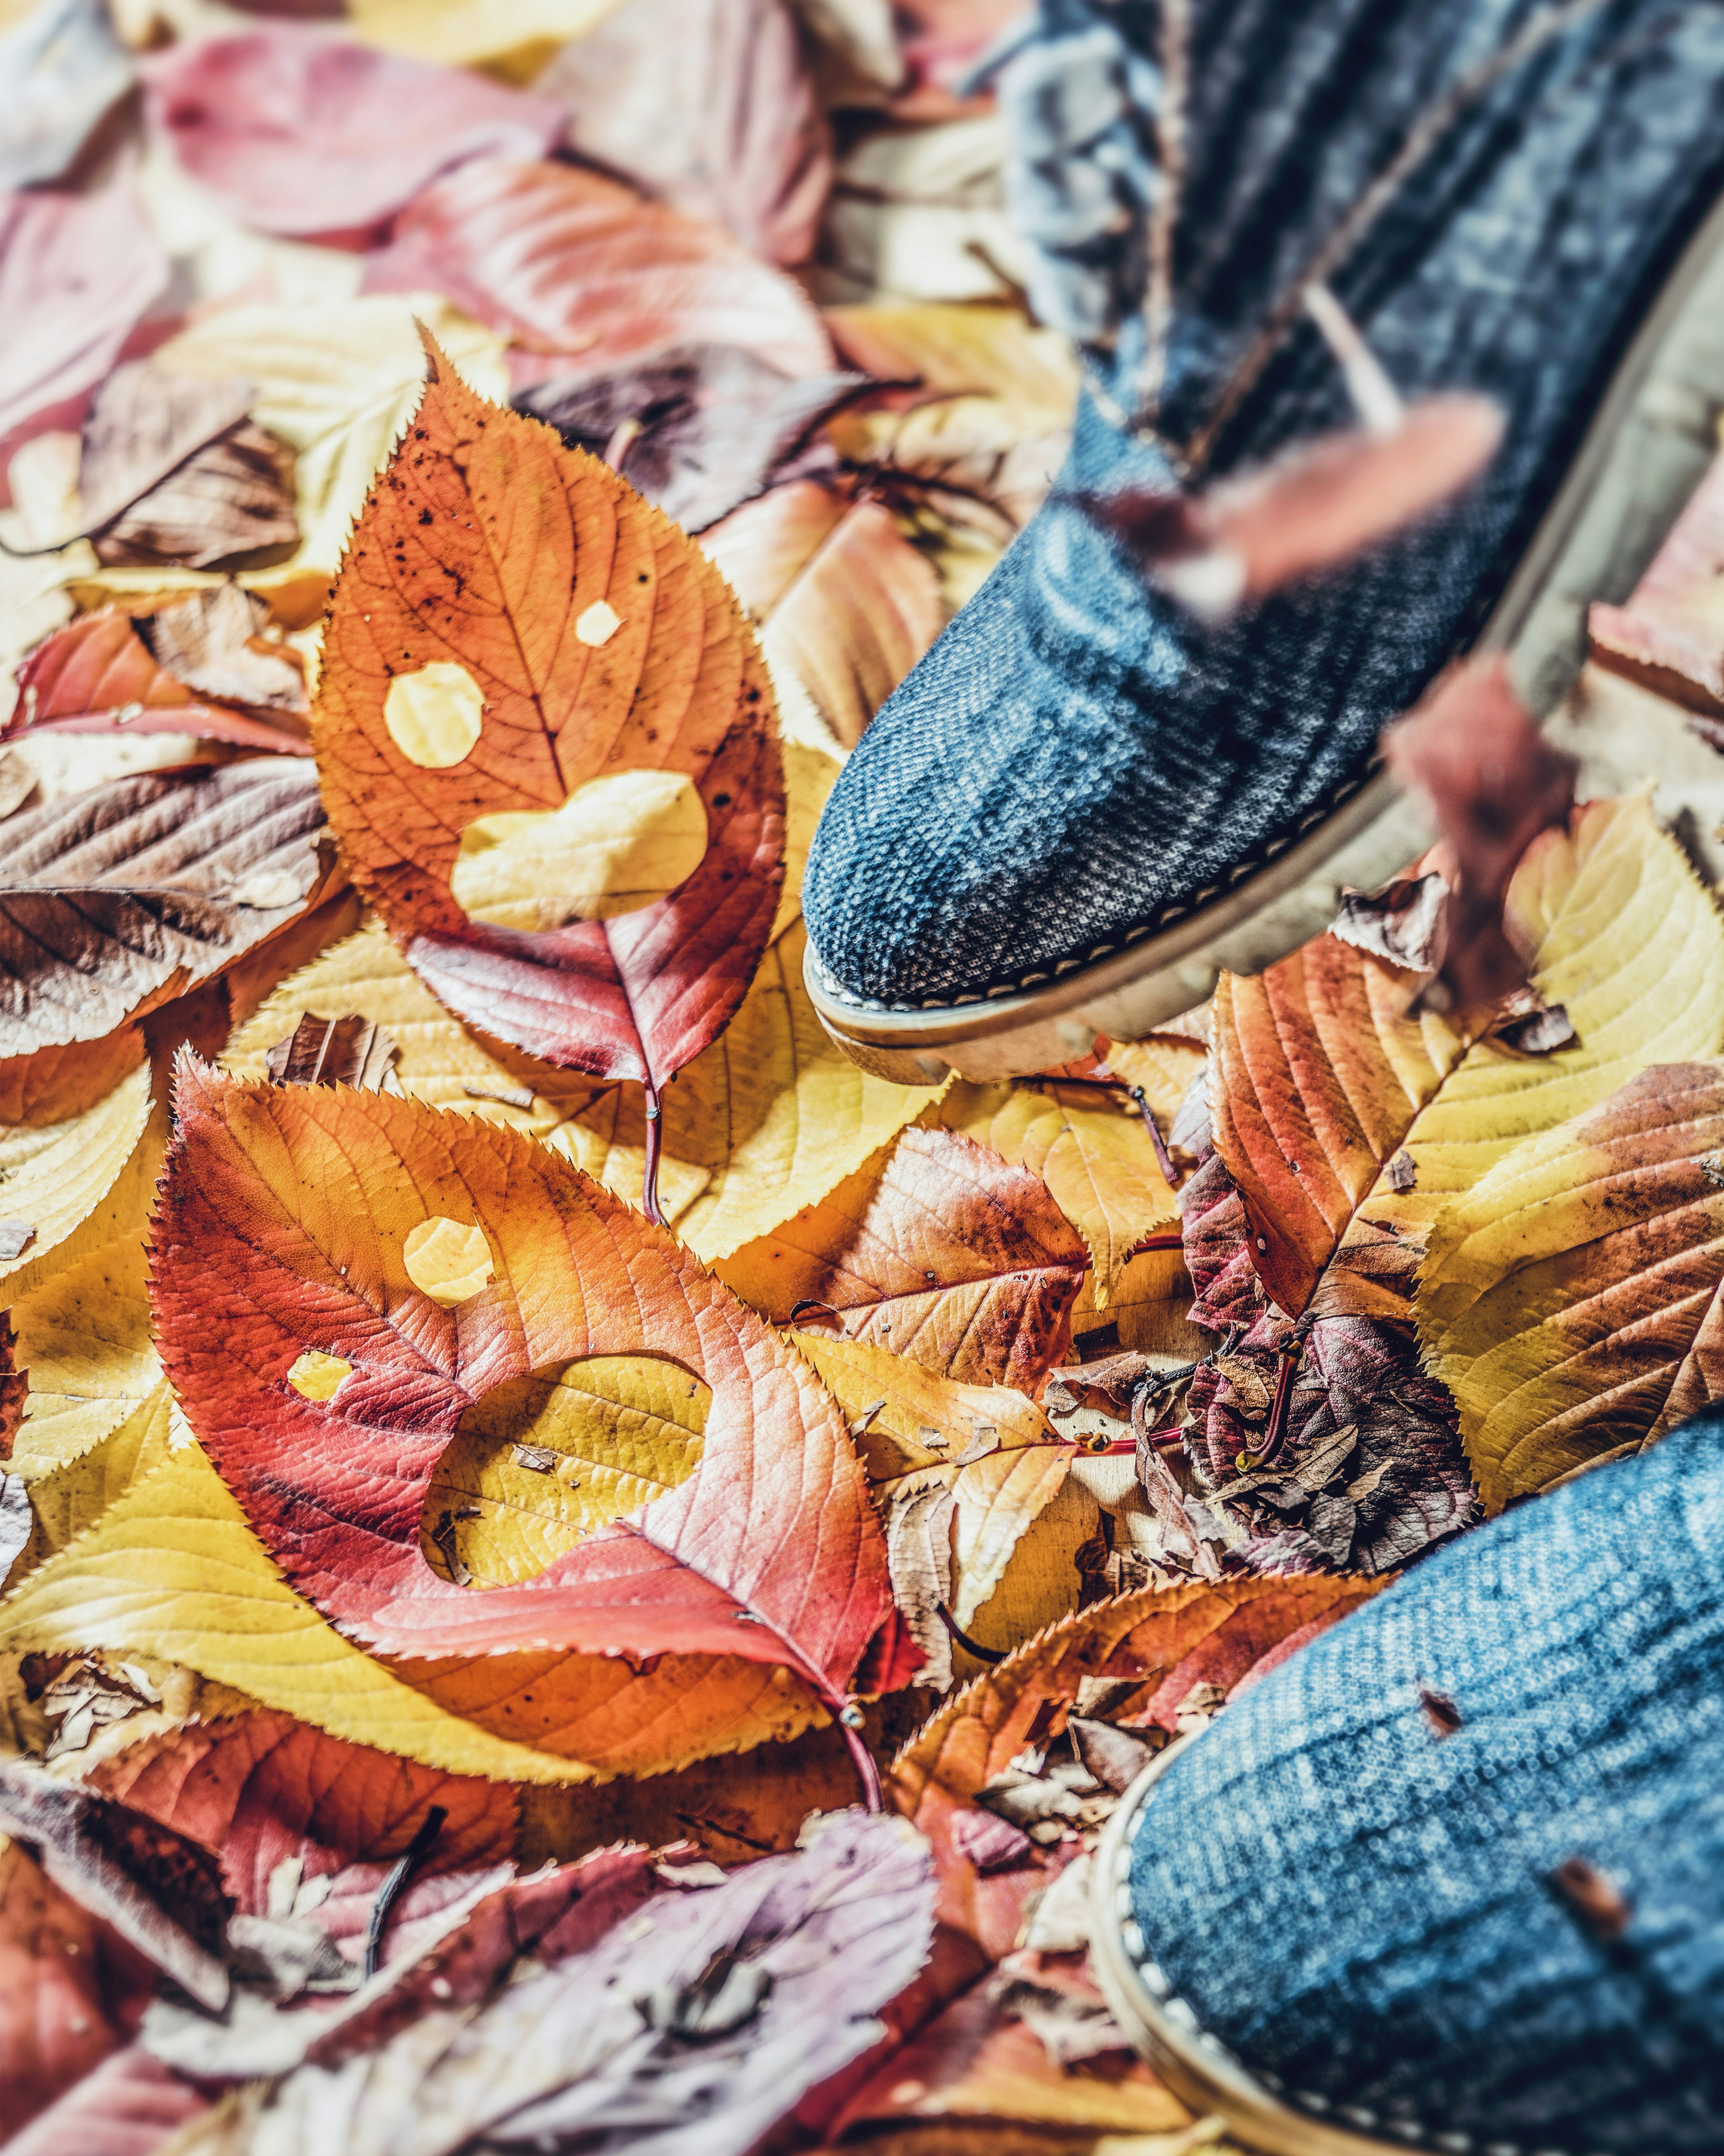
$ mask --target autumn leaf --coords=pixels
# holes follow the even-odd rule
[[[5,1239],[0,1242],[0,1279],[13,1296],[26,1294],[46,1274],[113,1236],[126,1214],[141,1214],[160,1148],[150,1143],[150,1070],[141,1063],[92,1105],[59,1121],[0,1127],[0,1183],[8,1211]]]
[[[554,426],[568,445],[596,454],[688,533],[698,534],[764,490],[784,467],[818,462],[818,435],[832,413],[868,386],[859,375],[826,372],[790,378],[741,348],[713,346],[673,352],[596,377],[586,369],[536,385],[517,398],[517,406]]]
[[[781,1324],[808,1323],[820,1306],[836,1313],[844,1337],[892,1350],[963,1383],[1003,1383],[1031,1390],[1060,1353],[1069,1312],[1084,1276],[1083,1245],[1034,1174],[1003,1164],[990,1149],[949,1132],[911,1129],[816,1204],[718,1265],[720,1275],[743,1299]]]
[[[104,187],[83,193],[44,189],[16,192],[0,198],[0,320],[6,331],[0,350],[0,442],[38,415],[85,393],[109,371],[132,328],[167,283],[170,266],[145,217],[132,177],[123,168]]]
[[[407,2000],[350,2022],[333,2045],[272,2087],[257,2087],[181,2143],[188,2156],[237,2156],[264,2133],[282,2156],[312,2156],[327,2148],[326,2104],[337,2071],[354,2128],[345,2145],[352,2153],[382,2148],[398,2110],[399,2076],[410,2071],[425,2156],[454,2151],[474,2138],[552,2140],[675,2133],[697,2109],[701,2148],[720,2156],[741,2156],[808,2087],[864,2052],[880,2030],[872,2016],[914,1977],[927,1954],[933,1894],[926,1847],[902,1821],[843,1812],[824,1820],[803,1849],[747,1866],[717,1885],[672,1888],[641,1904],[621,1903],[608,1931],[594,1922],[595,1891],[534,1942],[532,1959],[456,1968],[441,1995],[415,1971]]]
[[[240,35],[188,40],[149,56],[145,64],[150,122],[167,137],[182,167],[254,230],[290,236],[355,230],[388,217],[435,175],[473,157],[540,157],[557,146],[563,123],[556,105],[464,71],[423,65],[290,23],[274,23]]]
[[[535,80],[535,92],[564,106],[571,146],[584,158],[690,215],[713,218],[756,255],[786,266],[805,261],[812,252],[831,176],[830,130],[810,75],[797,15],[785,0],[633,0],[564,49]]]
[[[485,405],[436,361],[414,425],[361,521],[332,601],[315,733],[326,803],[357,884],[382,911],[419,974],[459,1016],[553,1062],[658,1087],[716,1037],[742,998],[775,915],[782,873],[783,782],[762,667],[727,593],[692,546],[610,473],[529,421]],[[560,894],[551,919],[533,895]]]
[[[832,349],[818,316],[797,285],[712,225],[641,198],[600,174],[569,165],[497,157],[473,162],[430,182],[395,222],[387,246],[367,259],[364,288],[370,292],[442,291],[452,303],[510,340],[515,386],[522,389],[567,371],[572,360],[596,373],[675,348],[728,344],[750,350],[789,377],[829,369]]]
[[[1187,1697],[1199,1685],[1230,1691],[1270,1653],[1336,1620],[1374,1591],[1370,1584],[1323,1578],[1154,1588],[1091,1606],[1064,1619],[954,1696],[899,1753],[887,1779],[888,1799],[930,1837],[942,1885],[940,1917],[996,1961],[1014,1942],[1027,1892],[1044,1882],[1045,1875],[1033,1868],[984,1876],[966,1857],[953,1828],[983,1788],[1031,1743],[1057,1735],[1085,1679],[1127,1680],[1131,1687],[1108,1708],[1111,1722],[1171,1736]]]
[[[1588,609],[1588,649],[1594,661],[1672,700],[1696,715],[1695,731],[1716,747],[1724,713],[1724,651],[1716,629],[1720,572],[1724,560],[1724,459],[1715,459],[1624,605],[1596,600]]]
[[[169,339],[154,355],[154,364],[170,372],[220,380],[240,377],[253,384],[252,415],[256,423],[292,446],[299,548],[290,560],[271,569],[247,572],[247,585],[269,594],[284,617],[307,624],[321,616],[332,577],[375,478],[420,399],[425,367],[418,324],[432,332],[454,367],[482,395],[507,393],[500,341],[431,292],[407,300],[387,295],[331,300],[312,309],[288,305],[233,305],[217,310]]]
[[[284,1863],[296,1867],[297,1880],[328,1879],[353,1866],[373,1867],[372,1897],[388,1863],[405,1852],[434,1804],[444,1814],[437,1837],[415,1875],[424,1877],[508,1861],[514,1856],[519,1827],[517,1794],[506,1785],[434,1769],[369,1747],[342,1741],[281,1713],[255,1712],[156,1733],[101,1760],[85,1778],[87,1785],[207,1849],[218,1861],[223,1886],[244,1913],[270,1914],[272,1882]]]
[[[1062,1211],[1082,1235],[1093,1261],[1095,1306],[1105,1311],[1122,1270],[1144,1238],[1177,1219],[1177,1201],[1137,1106],[1122,1093],[1037,1080],[1034,1082],[997,1085],[954,1084],[944,1096],[938,1111],[945,1127],[966,1133],[1044,1181]]]
[[[511,1135],[380,1095],[245,1086],[182,1060],[177,1129],[156,1217],[153,1286],[163,1358],[189,1419],[288,1578],[373,1650],[400,1659],[539,1651],[597,1657],[681,1656],[786,1666],[833,1711],[887,1605],[883,1548],[863,1476],[836,1409],[788,1348],[674,1244],[556,1159]],[[483,1592],[455,1585],[455,1545],[430,1516],[436,1478],[469,1452],[533,1475],[521,1455],[569,1457],[607,1442],[577,1397],[592,1358],[628,1358],[620,1400],[639,1414],[643,1385],[680,1382],[692,1400],[709,1388],[702,1430],[672,1440],[663,1407],[644,1414],[628,1451],[609,1453],[621,1481],[559,1524],[558,1476],[540,1475],[546,1496],[520,1520],[523,1551],[558,1553]],[[308,1356],[349,1365],[334,1394],[295,1374]],[[342,1457],[366,1467],[367,1496],[326,1466],[337,1432]],[[441,1577],[421,1548],[443,1554]]]
[[[16,2133],[126,2043],[154,1986],[154,1972],[142,1957],[45,1876],[39,1864],[14,1840],[0,1845],[0,2082],[6,2089],[8,2133]]]
[[[1215,1147],[1245,1205],[1255,1269],[1269,1293],[1290,1317],[1303,1313],[1342,1234],[1414,1122],[1465,1050],[1465,1040],[1444,1019],[1414,1009],[1423,979],[1331,935],[1319,937],[1255,977],[1222,974],[1213,1001],[1213,1130]]]
[[[61,2156],[70,2148],[83,2156],[149,2156],[208,2109],[208,2100],[192,2084],[156,2058],[137,2041],[115,2050],[7,2144],[8,2156]]]
[[[844,1409],[872,1480],[881,1481],[936,1465],[958,1462],[971,1454],[1047,1444],[1053,1436],[1043,1412],[1024,1393],[1008,1386],[961,1383],[904,1354],[827,1332],[811,1325],[793,1333],[798,1347]]]
[[[1724,1137],[1724,1068],[1713,1062],[1657,1066],[1639,1074],[1598,1107],[1516,1147],[1444,1210],[1434,1226],[1416,1299],[1420,1334],[1432,1370],[1455,1394],[1470,1458],[1489,1511],[1546,1487],[1562,1476],[1652,1442],[1724,1393],[1718,1301],[1724,1276],[1724,1214],[1719,1147]]]
[[[529,66],[544,64],[546,46],[582,36],[608,13],[617,0],[513,0],[501,9],[485,0],[351,0],[347,16],[358,38],[382,49],[451,67],[490,63],[500,65],[523,54]]]
[[[0,732],[0,738],[16,738],[32,732],[188,735],[252,750],[310,757],[310,745],[303,737],[218,701],[203,700],[192,687],[162,665],[140,634],[135,620],[113,608],[104,608],[80,617],[38,646],[18,672],[19,702]],[[183,603],[198,608],[195,597]]]
[[[1270,1523],[1259,1562],[1397,1563],[1432,1536],[1465,1524],[1473,1511],[1448,1396],[1419,1369],[1411,1333],[1413,1286],[1431,1223],[1449,1198],[1468,1189],[1520,1139],[1600,1101],[1648,1062],[1715,1052],[1724,1034],[1724,926],[1673,841],[1659,831],[1645,798],[1581,809],[1570,832],[1547,832],[1530,847],[1507,893],[1509,928],[1532,958],[1534,985],[1547,1002],[1564,1004],[1578,1037],[1572,1047],[1528,1056],[1490,1037],[1476,1042],[1432,1086],[1437,1064],[1424,1034],[1348,1033],[1346,1055],[1357,1060],[1362,1040],[1379,1064],[1373,1098],[1393,1114],[1370,1141],[1350,1140],[1354,1188],[1365,1184],[1373,1143],[1388,1158],[1355,1201],[1331,1165],[1332,1230],[1311,1209],[1293,1219],[1264,1210],[1280,1199],[1260,1175],[1252,1219],[1218,1156],[1184,1191],[1187,1259],[1200,1293],[1192,1316],[1216,1330],[1240,1326],[1234,1352],[1283,1404],[1265,1413],[1213,1366],[1198,1371],[1190,1399],[1204,1427],[1198,1453],[1213,1486],[1297,1463],[1352,1426],[1357,1448],[1331,1465],[1330,1487],[1309,1510],[1298,1486],[1278,1483],[1293,1512]],[[1315,1145],[1302,1132],[1339,1127],[1322,1034],[1298,986],[1325,973],[1341,983],[1368,973],[1374,960],[1334,952],[1307,973],[1303,959],[1284,962],[1277,1003],[1258,1000],[1254,1067],[1280,1076],[1255,1092],[1289,1158],[1311,1164],[1313,1188],[1322,1188]],[[1299,1332],[1261,1298],[1252,1270],[1275,1228],[1296,1281],[1321,1270]],[[1426,1099],[1415,1113],[1406,1086],[1400,1109],[1382,1072],[1388,1037]],[[1655,984],[1675,973],[1694,985],[1677,1008]],[[1342,1077],[1357,1104],[1371,1092],[1362,1076]],[[1260,1125],[1249,1159],[1265,1160],[1269,1142]],[[1217,1036],[1222,1063],[1244,1052]],[[1236,991],[1229,983],[1218,1000],[1218,1019]],[[1331,1164],[1349,1156],[1330,1139]]]
[[[107,1041],[83,1073],[66,1067],[52,1105],[90,1096],[90,1071],[112,1077],[113,1035],[127,1021],[213,976],[295,921],[326,894],[332,879],[316,845],[323,821],[314,774],[299,762],[272,757],[186,777],[139,776],[15,814],[7,821],[8,855],[0,881],[0,967],[11,979],[0,1046],[5,1061]]]

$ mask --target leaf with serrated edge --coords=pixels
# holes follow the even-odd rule
[[[182,1057],[177,1081],[178,1128],[154,1229],[153,1284],[162,1352],[188,1418],[290,1578],[373,1649],[406,1658],[541,1652],[582,1658],[676,1655],[788,1666],[829,1702],[840,1691],[888,1607],[883,1547],[863,1475],[836,1408],[793,1351],[674,1244],[558,1160],[511,1133],[378,1095],[243,1086]],[[602,1355],[664,1358],[713,1389],[699,1471],[633,1516],[592,1532],[528,1584],[469,1592],[438,1577],[420,1552],[424,1496],[464,1418],[502,1385]],[[457,1214],[489,1251],[488,1280],[436,1301],[413,1281],[414,1235]],[[307,1348],[348,1362],[353,1373],[331,1400],[305,1399],[284,1378]]]
[[[1176,1201],[1137,1109],[1129,1100],[1050,1082],[1034,1086],[955,1084],[943,1098],[938,1114],[946,1127],[964,1132],[1044,1181],[1059,1206],[1083,1236],[1093,1259],[1095,1306],[1104,1310],[1132,1251],[1142,1237],[1177,1219]]]
[[[74,1233],[114,1199],[145,1138],[151,1108],[151,1071],[141,1065],[96,1104],[61,1122],[40,1127],[18,1126],[0,1132],[0,1182],[6,1217],[28,1222],[35,1233],[17,1257],[0,1264],[0,1280],[13,1279],[24,1292],[28,1283],[45,1276],[50,1260],[63,1261]]]
[[[1051,1433],[1042,1411],[1022,1392],[1012,1388],[962,1383],[911,1358],[861,1341],[837,1337],[810,1326],[794,1332],[797,1345],[844,1408],[873,1480],[884,1480],[929,1466],[957,1461],[979,1442],[1008,1450],[1049,1442]]]
[[[802,981],[803,931],[793,925],[770,949],[736,1015],[721,1038],[684,1070],[661,1102],[660,1208],[683,1241],[710,1262],[824,1195],[918,1114],[936,1089],[901,1087],[868,1075],[844,1058],[818,1023]],[[329,1019],[355,1012],[385,1029],[401,1050],[393,1078],[410,1096],[521,1130],[550,1144],[620,1196],[633,1199],[640,1189],[646,1137],[643,1101],[633,1088],[600,1085],[473,1034],[438,1003],[402,959],[380,924],[372,923],[284,984],[230,1044],[223,1065],[243,1077],[265,1076],[264,1052],[308,1011]]]
[[[801,1304],[825,1303],[842,1314],[847,1336],[898,1352],[960,1381],[1033,1388],[1061,1352],[1068,1315],[1084,1276],[1085,1245],[1036,1175],[1004,1163],[990,1147],[947,1131],[912,1127],[831,1189],[826,1197],[719,1263],[718,1272],[744,1299],[781,1323],[791,1323]]]
[[[1718,1291],[1724,1283],[1724,1065],[1658,1065],[1636,1077],[1599,1106],[1516,1147],[1438,1216],[1415,1301],[1429,1365],[1455,1394],[1471,1462],[1490,1511],[1601,1458],[1652,1441],[1724,1394],[1724,1325]]]
[[[1034,1869],[985,1878],[976,1873],[951,1836],[954,1816],[1024,1748],[1044,1707],[1054,1711],[1045,1735],[1057,1734],[1085,1677],[1115,1676],[1131,1681],[1137,1689],[1109,1714],[1125,1726],[1172,1731],[1179,1707],[1194,1686],[1204,1682],[1229,1691],[1271,1650],[1311,1626],[1328,1623],[1376,1591],[1376,1584],[1317,1577],[1155,1588],[1089,1607],[1060,1620],[952,1697],[897,1755],[886,1783],[889,1799],[932,1840],[942,1885],[941,1917],[997,1959],[1014,1943],[1026,1892],[1044,1882]]]
[[[1256,1238],[1255,1268],[1275,1300],[1291,1316],[1302,1312],[1341,1235],[1424,1107],[1465,1051],[1465,1041],[1442,1019],[1411,1011],[1423,979],[1326,934],[1254,978],[1221,974],[1213,1007],[1214,1144],[1242,1197]]]
[[[783,785],[765,670],[734,601],[694,546],[596,459],[564,448],[548,428],[475,398],[431,346],[431,378],[412,425],[361,517],[332,599],[313,732],[331,821],[360,888],[379,909],[422,978],[463,1019],[548,1060],[603,1078],[663,1083],[716,1038],[742,999],[776,915],[782,875]],[[472,833],[549,831],[590,787],[649,772],[681,781],[706,824],[706,847],[669,893],[606,917],[572,918],[533,931],[496,926],[464,911],[451,880],[473,860]],[[412,684],[435,668],[434,682],[459,684],[467,731],[423,747],[403,730]]]

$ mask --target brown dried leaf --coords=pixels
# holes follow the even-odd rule
[[[379,1091],[400,1053],[398,1045],[376,1024],[354,1013],[329,1020],[307,1013],[302,1015],[292,1033],[266,1050],[265,1061],[269,1076],[274,1083],[310,1086],[351,1086],[362,1091]]]

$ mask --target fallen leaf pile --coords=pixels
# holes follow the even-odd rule
[[[1384,744],[1437,807],[1441,842],[1385,891],[1345,894],[1332,931],[1156,1034],[1014,1083],[890,1086],[838,1052],[803,988],[802,869],[842,759],[1047,492],[1072,421],[1072,357],[1021,311],[993,103],[966,79],[1013,12],[1004,0],[375,0],[238,15],[199,0],[49,0],[0,21],[0,2143],[11,2156],[849,2149],[888,2156],[1176,2156],[1216,2138],[1131,2051],[1090,1973],[1088,1876],[1098,1831],[1142,1768],[1446,1537],[1662,1434],[1724,1387],[1724,921],[1662,795],[1573,780],[1494,667],[1458,670]],[[1495,439],[1487,410],[1434,399],[1388,445],[1349,436],[1178,510],[1127,502],[1117,536],[1174,595],[1237,605],[1446,492]],[[1719,738],[1716,472],[1625,607],[1601,607],[1568,734],[1614,697]]]

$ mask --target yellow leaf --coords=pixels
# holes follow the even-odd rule
[[[427,1494],[423,1517],[434,1526],[422,1543],[428,1562],[449,1577],[454,1553],[472,1584],[483,1588],[533,1578],[589,1532],[646,1504],[688,1479],[699,1465],[711,1389],[679,1363],[646,1355],[593,1357],[500,1385],[464,1414]]]
[[[450,877],[451,893],[469,918],[491,925],[541,932],[563,927],[571,921],[609,919],[654,903],[685,881],[699,866],[708,845],[706,808],[690,777],[680,771],[637,769],[605,773],[577,788],[555,811],[504,811],[481,816],[464,828]]]
[[[820,814],[842,767],[838,757],[804,742],[788,740],[782,744],[786,792],[786,863],[784,883],[772,932],[773,940],[800,916],[802,889],[808,854]]]
[[[998,398],[1020,415],[1025,428],[1050,430],[1070,424],[1077,401],[1078,372],[1068,341],[1054,331],[1035,326],[1013,307],[923,303],[836,306],[825,311],[829,326],[844,357],[881,380],[917,378],[930,388],[950,393],[973,393]]]
[[[1188,1315],[1194,1293],[1181,1250],[1148,1250],[1131,1260],[1116,1278],[1106,1308],[1096,1307],[1092,1276],[1088,1276],[1071,1314],[1074,1338],[1080,1341],[1109,1324],[1116,1328],[1117,1347],[1181,1363],[1200,1359],[1214,1349],[1214,1336],[1188,1322]]]
[[[19,1256],[0,1264],[0,1281],[10,1281],[9,1296],[25,1296],[56,1271],[140,1218],[159,1162],[159,1146],[150,1145],[151,1073],[142,1064],[91,1107],[59,1123],[38,1127],[16,1126],[0,1131],[0,1208],[7,1219],[26,1223],[34,1232]],[[165,1123],[154,1134],[165,1137]]]
[[[444,1708],[349,1643],[281,1578],[201,1449],[192,1444],[175,1453],[111,1506],[96,1526],[34,1571],[0,1607],[0,1653],[107,1651],[148,1655],[172,1661],[353,1741],[384,1747],[452,1771],[525,1781],[584,1780],[590,1768],[494,1735]]]
[[[1536,840],[1515,875],[1506,906],[1511,932],[1535,953],[1532,982],[1547,1002],[1564,1004],[1578,1039],[1573,1046],[1542,1056],[1519,1055],[1489,1040],[1474,1045],[1416,1120],[1405,1144],[1417,1173],[1413,1190],[1396,1194],[1380,1182],[1363,1210],[1393,1225],[1428,1225],[1449,1196],[1467,1189],[1521,1141],[1597,1104],[1648,1065],[1714,1055],[1724,1044],[1724,920],[1674,839],[1658,828],[1649,795],[1591,803],[1578,813],[1573,834],[1549,831]]]
[[[1048,1444],[990,1455],[962,1469],[953,1486],[957,1505],[955,1548],[956,1597],[954,1617],[960,1630],[969,1630],[981,1606],[988,1603],[1004,1578],[1029,1530],[1064,1489],[1073,1454],[1066,1446]]]
[[[9,1315],[18,1341],[15,1360],[30,1378],[24,1419],[13,1446],[13,1465],[49,1465],[69,1460],[115,1429],[151,1394],[162,1375],[151,1335],[146,1250],[141,1235],[135,1234],[105,1244],[69,1264],[13,1305]]]
[[[467,65],[505,57],[521,48],[556,47],[586,33],[613,11],[618,0],[351,0],[347,17],[357,36],[368,44],[418,59],[450,65]]]
[[[1172,1034],[1157,1034],[1137,1042],[1109,1042],[1104,1060],[1107,1070],[1131,1087],[1142,1087],[1149,1106],[1165,1130],[1209,1059],[1207,1049],[1198,1042]]]
[[[1022,1392],[1013,1388],[960,1383],[911,1359],[867,1342],[834,1337],[810,1327],[793,1333],[797,1344],[844,1409],[872,1481],[888,1480],[925,1466],[959,1460],[980,1439],[992,1436],[1004,1450],[1045,1444],[1052,1435],[1041,1410]]]
[[[1719,1149],[1724,1143],[1724,1066],[1699,1063],[1649,1069],[1596,1109],[1517,1147],[1439,1215],[1415,1302],[1429,1365],[1454,1394],[1470,1456],[1490,1511],[1588,1464],[1650,1441],[1724,1394],[1724,1199]]]
[[[1178,1219],[1176,1199],[1160,1168],[1151,1141],[1135,1105],[1103,1092],[1050,1082],[1032,1086],[955,1084],[940,1105],[939,1119],[947,1127],[966,1133],[1044,1179],[1061,1210],[1082,1235],[1093,1260],[1095,1307],[1105,1311],[1133,1249],[1144,1235]]]
[[[902,1088],[862,1072],[838,1050],[816,1017],[802,981],[804,933],[798,920],[769,948],[739,1012],[716,1042],[686,1067],[663,1095],[659,1203],[682,1240],[707,1260],[723,1256],[826,1194],[934,1099],[935,1089]],[[394,1077],[409,1096],[506,1123],[549,1143],[630,1203],[639,1204],[644,1159],[645,1121],[639,1088],[598,1084],[470,1034],[415,979],[380,924],[372,921],[282,985],[233,1040],[223,1064],[240,1076],[264,1077],[267,1048],[290,1034],[302,1012],[333,1019],[353,1011],[379,1024],[400,1047]]]
[[[36,1517],[36,1532],[28,1557],[31,1568],[95,1524],[136,1481],[167,1460],[172,1444],[171,1394],[164,1380],[97,1442],[56,1460],[39,1445],[27,1451],[20,1445],[9,1466],[23,1478]],[[60,1425],[58,1419],[48,1425],[52,1431]]]
[[[444,1216],[434,1216],[417,1224],[405,1238],[402,1253],[406,1272],[412,1283],[441,1307],[456,1307],[482,1291],[493,1276],[495,1261],[483,1229]]]
[[[455,368],[479,393],[506,402],[509,390],[500,338],[466,319],[437,295],[367,295],[312,309],[288,305],[233,305],[222,309],[168,341],[155,355],[156,364],[173,372],[220,377],[241,376],[256,386],[252,418],[294,445],[300,547],[289,562],[247,579],[262,589],[326,578],[338,567],[351,524],[365,502],[376,472],[418,404],[425,377],[425,359],[414,317],[423,321]],[[321,593],[310,614],[321,613]]]

